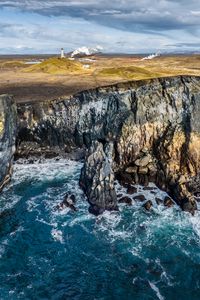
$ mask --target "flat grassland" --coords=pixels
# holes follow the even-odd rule
[[[0,94],[8,93],[13,94],[17,102],[24,102],[50,100],[65,97],[86,89],[127,81],[179,75],[193,75],[200,76],[200,55],[179,55],[163,56],[157,57],[151,60],[142,60],[142,56],[120,55],[97,55],[90,57],[73,60],[67,59],[60,59],[56,57],[43,57],[39,56],[33,57],[0,57]],[[29,64],[34,61],[40,61],[40,64]]]

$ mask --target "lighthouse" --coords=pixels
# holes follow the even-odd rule
[[[61,59],[64,58],[65,58],[64,50],[65,49],[61,48]]]

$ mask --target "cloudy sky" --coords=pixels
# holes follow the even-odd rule
[[[103,47],[105,52],[147,53],[158,51],[200,51],[200,0],[107,0],[16,0],[0,0],[0,54],[15,53],[57,53],[61,47],[65,48],[66,52],[81,46],[87,46],[92,47],[99,45]]]

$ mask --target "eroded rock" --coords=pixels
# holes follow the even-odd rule
[[[137,201],[141,201],[142,202],[146,200],[145,196],[142,194],[138,194],[140,195],[135,196],[133,199]]]
[[[6,184],[10,181],[12,172],[12,166],[15,149],[16,130],[17,130],[16,124],[17,120],[16,111],[16,106],[12,98],[13,97],[11,97],[7,95],[2,95],[4,96],[0,96],[0,192]]]
[[[165,195],[164,202],[163,201],[164,205],[165,206],[169,208],[173,206],[174,206],[174,202],[173,201],[170,197],[166,196]]]
[[[127,205],[131,206],[132,204],[132,199],[126,196],[125,196],[121,198],[120,198],[118,202],[121,203],[127,204]]]
[[[143,204],[143,208],[144,208],[148,211],[150,211],[153,205],[152,201],[150,200],[147,201],[147,202]]]
[[[87,196],[88,200],[90,204],[90,212],[96,215],[100,214],[106,210],[117,210],[117,197],[114,186],[114,173],[112,167],[113,144],[111,143],[104,145],[99,142],[94,142],[91,147],[86,158],[84,166],[82,170],[80,180],[80,184]]]
[[[133,194],[137,193],[137,188],[133,186],[129,185],[127,188],[127,194]]]

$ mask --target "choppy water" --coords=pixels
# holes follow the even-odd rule
[[[180,211],[177,207],[166,209],[161,205],[149,214],[143,210],[140,203],[131,207],[121,206],[120,213],[106,213],[97,219],[87,212],[87,204],[78,185],[81,163],[61,161],[57,162],[50,160],[41,164],[27,165],[15,165],[13,181],[0,197],[0,299],[48,299],[113,300],[174,299],[200,299],[200,219],[198,214],[194,217]],[[57,212],[54,207],[62,201],[64,194],[70,190],[76,194],[79,211],[75,213],[68,211]],[[147,197],[155,197],[147,192]]]

